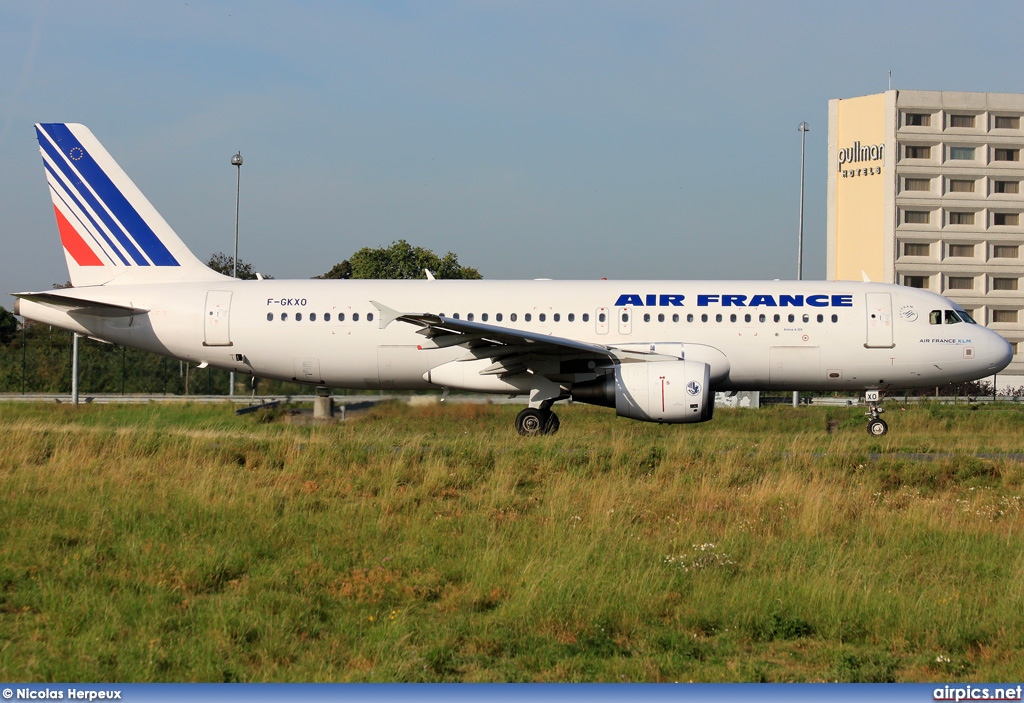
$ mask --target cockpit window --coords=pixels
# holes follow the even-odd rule
[[[945,310],[945,324],[954,324],[962,322],[956,311],[952,310]]]
[[[929,313],[929,323],[934,325],[942,323],[942,311],[938,310],[934,310]]]
[[[969,324],[977,324],[970,314],[963,310],[957,310],[959,317],[965,322]]]

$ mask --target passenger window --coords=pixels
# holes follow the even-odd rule
[[[481,319],[483,322],[487,322],[488,320],[488,313],[484,313],[481,315]]]
[[[457,319],[456,320],[460,319],[460,314],[458,313],[453,313],[453,319]]]
[[[531,313],[526,313],[524,316],[525,323],[526,322],[530,322],[532,318],[532,317]]]
[[[301,321],[302,319],[302,313],[300,312],[298,313],[296,313],[295,317],[296,321]]]
[[[330,322],[331,318],[331,313],[325,313],[324,316],[324,321],[326,322]]]
[[[737,315],[735,314],[731,314],[730,317],[730,321],[732,322],[736,322],[737,320]]]
[[[687,318],[686,319],[688,323],[692,323],[694,320],[694,315],[692,314],[687,314]]]
[[[781,317],[778,313],[773,316],[773,320],[775,323],[779,323],[781,319]]]
[[[546,320],[546,313],[540,313],[538,318],[539,322],[545,322]]]
[[[344,322],[345,320],[345,313],[339,313],[338,317],[338,321],[340,322]]]
[[[267,315],[267,319],[268,321],[272,321],[274,317],[273,313],[272,312],[268,312]]]
[[[374,315],[372,312],[366,314],[367,321],[373,321],[374,317]]]
[[[750,323],[752,320],[752,318],[750,314],[745,314],[745,322]]]
[[[817,317],[817,322],[821,323],[824,322],[824,315],[822,314],[818,314]]]
[[[953,324],[961,322],[960,318],[955,311],[951,310],[945,310],[945,324]]]
[[[760,314],[759,317],[759,322],[764,323],[767,321],[767,316],[764,314]]]
[[[467,314],[467,321],[474,321],[474,313],[471,312]]]
[[[282,312],[280,316],[281,321],[285,321],[288,319],[288,315],[286,312]]]
[[[810,321],[810,316],[806,313],[802,315],[802,320],[805,324],[806,323]]]
[[[560,315],[559,313],[555,313],[553,316],[553,321],[555,322],[559,322],[560,320]]]
[[[315,322],[316,320],[316,313],[310,313],[309,318],[309,319],[311,322]]]
[[[723,321],[723,315],[721,314],[716,314],[716,316],[715,321],[720,323],[721,322]]]
[[[934,325],[937,324],[941,324],[942,318],[942,312],[938,310],[934,310],[929,313],[929,323]]]
[[[516,322],[518,318],[517,314],[515,313],[511,313],[510,316],[510,321],[512,322]]]
[[[702,314],[701,317],[701,322],[705,322],[704,323],[708,322],[708,315],[706,314]]]
[[[590,318],[589,317],[589,313],[584,313],[582,316],[582,321],[584,322],[588,322]],[[602,322],[603,320],[603,313],[602,315]]]
[[[621,316],[621,321],[623,322],[627,322],[629,321],[629,317],[628,313],[623,312]]]
[[[665,315],[660,313],[658,315],[658,321],[660,322],[664,322],[665,320]]]
[[[680,321],[680,317],[678,313],[676,313],[672,315],[672,322],[677,323]]]
[[[649,322],[651,321],[651,317],[649,313],[645,313],[643,317],[644,322]]]
[[[795,315],[793,314],[789,314],[788,317],[788,321],[791,323],[795,322]]]
[[[832,314],[831,319],[831,320],[833,323],[837,323],[838,321],[838,315],[836,314]]]
[[[496,314],[495,318],[497,322],[501,322],[503,320],[503,316],[501,312],[497,313]]]
[[[604,313],[600,313],[599,317],[599,321],[603,323],[604,322],[606,321],[606,314]]]
[[[567,318],[568,322],[574,322],[575,318],[575,317],[574,313],[569,313]]]
[[[359,314],[357,313],[353,313],[352,315],[352,319],[354,322],[358,322],[359,318]]]

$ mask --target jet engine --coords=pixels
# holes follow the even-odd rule
[[[570,392],[573,401],[615,408],[617,415],[644,421],[664,423],[694,423],[712,420],[714,401],[710,386],[710,368],[708,364],[696,361],[679,360],[628,363],[616,365],[613,372],[591,381],[575,384]]]

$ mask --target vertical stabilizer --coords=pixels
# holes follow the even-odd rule
[[[90,131],[82,124],[40,123],[35,126],[71,281],[75,287],[111,284],[219,280],[226,278],[206,266],[196,258]]]

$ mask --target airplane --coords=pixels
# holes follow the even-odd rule
[[[834,281],[444,280],[372,280],[237,280],[209,269],[188,248],[85,125],[41,122],[35,126],[72,288],[16,293],[15,314],[104,341],[244,374],[334,388],[424,390],[448,389],[529,397],[514,425],[525,436],[554,434],[561,425],[552,404],[563,399],[613,408],[618,416],[656,423],[697,423],[713,419],[715,391],[863,391],[871,402],[888,390],[936,386],[994,375],[1011,362],[1012,350],[1005,338],[977,323],[959,305],[930,291],[882,283]],[[872,402],[867,432],[880,437],[889,429]]]

